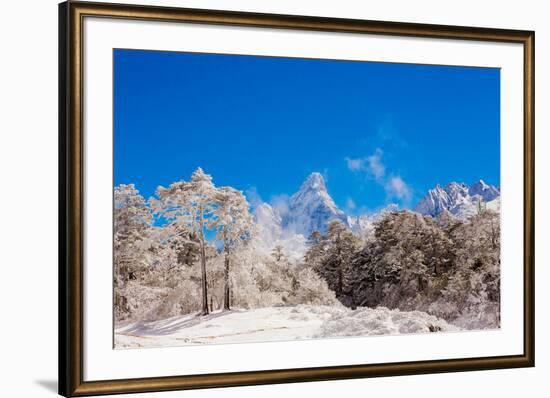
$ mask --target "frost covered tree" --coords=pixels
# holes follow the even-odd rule
[[[442,293],[442,298],[439,302],[441,310],[447,313],[440,314],[468,328],[483,328],[500,326],[500,215],[492,210],[486,210],[471,218],[468,223],[462,224],[452,231],[451,236],[455,244],[456,258],[454,267],[449,274],[449,280]]]
[[[176,225],[189,230],[199,238],[199,254],[201,266],[202,315],[209,314],[207,284],[205,229],[209,227],[214,229],[215,225],[214,221],[216,204],[215,199],[216,191],[211,176],[206,173],[199,167],[193,174],[190,181],[181,181],[171,184],[168,188],[158,187],[157,192],[158,199],[153,200],[152,204],[155,211],[164,218],[173,221]]]
[[[349,291],[352,280],[352,261],[359,245],[359,240],[355,235],[338,220],[334,220],[329,223],[326,234],[316,238],[316,242],[311,245],[305,257],[309,264],[327,283],[330,289],[334,291],[338,299],[347,304],[349,296]]]
[[[243,194],[239,191],[231,187],[223,187],[218,189],[215,196],[216,206],[214,211],[215,215],[214,219],[217,230],[217,239],[222,242],[223,246],[224,260],[224,292],[223,307],[226,311],[230,309],[230,263],[231,257],[235,250],[245,242],[250,240],[253,234],[254,226],[253,220],[249,210],[249,206]]]
[[[301,304],[331,306],[341,306],[341,304],[336,297],[334,292],[328,286],[325,280],[310,268],[304,268],[304,269],[297,271],[294,277],[294,282],[292,286],[291,293],[287,302],[292,305]]]
[[[280,262],[284,260],[285,260],[285,258],[284,249],[282,245],[277,245],[272,249],[271,254],[272,258],[273,257],[276,262]]]
[[[382,306],[404,310],[420,310],[443,318],[465,328],[482,328],[498,326],[500,279],[500,226],[498,214],[487,210],[463,223],[447,213],[435,219],[408,211],[387,214],[375,223],[374,236],[356,253],[353,261],[352,302],[359,306]]]
[[[306,243],[307,247],[307,250],[304,256],[304,261],[309,267],[315,268],[319,266],[319,262],[323,257],[324,252],[325,248],[325,241],[320,231],[314,230],[310,235]]]
[[[434,288],[435,277],[448,270],[453,257],[451,252],[452,242],[432,218],[408,211],[403,211],[387,214],[375,224],[374,239],[364,247],[356,262],[356,268],[361,275],[355,279],[365,286],[369,286],[369,293],[360,294],[358,289],[353,290],[361,295],[358,302],[370,305],[383,305],[391,308],[410,309],[415,309],[419,302],[438,290]]]
[[[127,285],[129,280],[136,279],[138,275],[146,266],[146,259],[142,244],[148,237],[152,215],[147,203],[133,184],[122,184],[114,188],[114,267],[115,289],[115,314],[119,319],[129,314]]]
[[[200,251],[200,243],[197,235],[185,226],[174,221],[162,227],[162,242],[170,248],[175,254],[178,265],[191,267],[199,259]]]

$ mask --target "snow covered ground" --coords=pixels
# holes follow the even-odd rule
[[[405,312],[383,308],[360,308],[354,311],[343,307],[301,305],[294,307],[275,307],[246,310],[234,310],[226,312],[216,312],[204,317],[188,315],[150,322],[140,321],[122,326],[115,330],[115,348],[194,345],[198,344],[276,341],[316,338],[397,334],[448,331],[457,331],[457,327],[453,326],[438,318],[419,311]]]

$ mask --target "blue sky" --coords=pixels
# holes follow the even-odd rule
[[[114,184],[134,183],[146,198],[153,195],[157,186],[188,178],[198,166],[213,176],[216,185],[230,185],[268,201],[279,195],[292,195],[311,172],[320,171],[325,177],[330,194],[341,208],[352,213],[373,211],[389,203],[397,203],[404,207],[413,206],[433,186],[454,181],[471,183],[479,179],[500,186],[500,73],[499,69],[246,56],[131,50],[114,50]]]

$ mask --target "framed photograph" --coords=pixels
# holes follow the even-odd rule
[[[525,31],[80,2],[70,1],[59,5],[60,235],[59,246],[59,392],[65,396],[93,395],[534,366],[534,31]]]

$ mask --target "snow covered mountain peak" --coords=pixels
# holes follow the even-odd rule
[[[304,190],[305,189],[310,189],[323,191],[327,191],[325,182],[323,177],[320,173],[316,172],[312,172],[307,178],[302,185],[300,189],[300,191]]]
[[[469,188],[469,194],[472,196],[479,195],[487,202],[491,201],[495,199],[500,196],[500,191],[497,187],[487,184],[483,180],[479,180],[479,181],[473,184]]]
[[[295,252],[303,251],[302,242],[314,231],[326,232],[329,222],[336,219],[360,236],[373,230],[375,222],[389,212],[394,212],[400,210],[395,204],[372,214],[348,215],[338,207],[330,195],[323,177],[320,173],[314,172],[309,175],[300,186],[299,190],[286,200],[282,206],[278,205],[273,207],[266,203],[257,206],[254,213],[255,220],[260,227],[260,235],[265,242],[276,243],[285,246],[293,247]],[[465,220],[479,212],[480,207],[496,210],[500,208],[500,189],[480,180],[471,185],[458,182],[451,182],[445,186],[438,184],[427,192],[426,196],[418,203],[414,211],[434,217],[447,212],[454,217]]]
[[[477,186],[484,187],[482,188],[487,188],[489,187],[488,183],[487,185],[483,179],[480,179],[480,180],[473,184],[472,183],[472,187]]]
[[[427,194],[417,205],[415,209],[416,212],[434,217],[445,211],[447,211],[459,218],[465,219],[475,214],[478,210],[480,201],[487,203],[496,200],[500,195],[500,191],[496,187],[486,184],[482,179],[470,186],[464,183],[452,182],[443,189],[438,183],[434,188],[429,190]]]
[[[298,191],[289,200],[288,212],[283,217],[283,226],[307,237],[315,230],[324,232],[329,221],[337,219],[341,221],[347,226],[347,217],[345,213],[339,209],[329,194],[323,177],[319,172],[314,172],[308,176]]]
[[[255,209],[255,220],[261,226],[262,234],[266,241],[283,240],[294,235],[299,235],[305,238],[309,237],[313,231],[326,232],[329,222],[336,219],[357,234],[363,234],[373,229],[375,221],[388,212],[398,211],[397,205],[393,204],[376,213],[351,216],[347,214],[338,207],[330,195],[323,177],[320,173],[314,172],[309,175],[300,186],[299,190],[288,199],[284,206],[272,207],[268,204],[262,204]]]
[[[310,174],[300,187],[299,191],[294,194],[290,199],[290,204],[297,204],[301,202],[321,201],[331,208],[338,208],[328,193],[323,176],[318,171]]]
[[[324,179],[320,173],[311,173],[301,185],[298,191],[282,204],[278,203],[273,206],[267,203],[262,203],[256,206],[253,213],[255,222],[258,227],[258,235],[262,250],[267,254],[271,252],[272,248],[278,245],[283,247],[286,256],[292,261],[298,262],[302,259],[306,249],[306,238],[315,230],[325,232],[329,220],[338,219],[348,226],[346,214],[338,208],[328,193]]]

